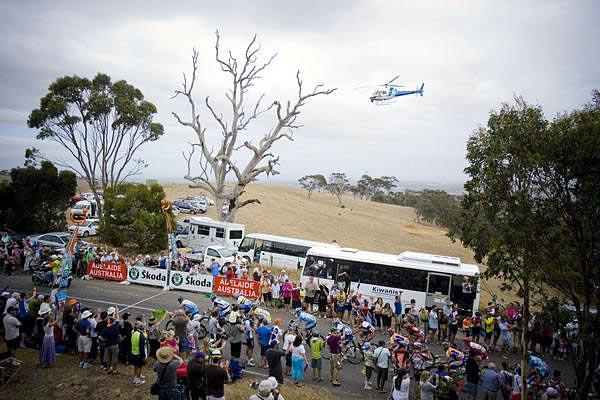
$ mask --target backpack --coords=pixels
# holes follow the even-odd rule
[[[448,319],[447,315],[442,313],[439,319],[439,323],[442,324],[446,324],[448,323]]]

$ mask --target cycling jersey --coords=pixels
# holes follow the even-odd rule
[[[316,317],[309,313],[305,312],[301,312],[297,318],[298,323],[299,322],[304,322],[305,324],[304,328],[308,330],[315,327],[317,323]]]
[[[213,300],[213,305],[214,307],[219,309],[220,313],[226,314],[227,313],[230,311],[230,305],[227,301],[216,298],[216,299]]]
[[[390,342],[394,343],[394,342],[400,345],[409,345],[410,341],[409,338],[403,336],[397,333],[393,333],[390,338]]]
[[[238,305],[251,305],[253,301],[243,296],[238,296],[237,301]]]
[[[343,339],[344,339],[343,343],[346,345],[352,341],[353,339],[353,333],[352,328],[345,324],[340,322],[341,323],[338,323],[336,328],[338,331],[343,333]]]
[[[186,299],[181,302],[181,307],[185,310],[183,311],[188,311],[192,313],[192,315],[199,313],[199,309],[197,305],[189,300]]]
[[[258,318],[260,320],[266,320],[267,324],[270,324],[271,322],[271,317],[270,313],[266,310],[261,308],[255,308],[253,312]]]
[[[457,349],[450,347],[448,347],[447,351],[446,349],[446,354],[448,357],[449,358],[454,359],[452,358],[459,357],[460,359],[464,358],[464,356],[463,352]]]
[[[536,356],[530,355],[529,354],[529,358],[528,365],[530,369],[535,368],[539,368],[540,372],[543,377],[547,377],[548,376],[550,371],[546,363],[540,358]]]

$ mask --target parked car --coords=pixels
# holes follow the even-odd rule
[[[185,254],[185,257],[192,260],[204,262],[207,267],[209,267],[213,258],[223,267],[225,267],[230,264],[234,261],[235,257],[236,250],[229,249],[222,246],[209,246],[205,248],[198,251],[194,251],[190,253]],[[224,273],[224,270],[221,272]]]
[[[69,242],[71,238],[71,234],[67,232],[50,232],[45,234],[32,236],[29,237],[30,242],[35,243],[39,243],[44,246],[55,248],[64,248]]]
[[[173,215],[176,216],[180,214],[181,212],[181,210],[177,207],[173,205],[172,204],[171,210]]]
[[[207,207],[210,206],[214,205],[214,201],[213,201],[209,198],[207,196],[201,195],[203,196],[188,196],[184,199],[187,200],[197,201],[199,202],[206,205]]]
[[[83,224],[79,226],[79,236],[85,237],[92,236],[96,235],[99,227],[99,220],[97,219],[91,219],[93,220],[88,220]],[[71,234],[75,229],[75,225],[71,225],[68,229]]]
[[[173,202],[173,205],[177,207],[180,211],[189,213],[193,214],[204,213],[207,211],[207,207],[203,207],[200,203],[194,201],[182,199],[178,199]]]

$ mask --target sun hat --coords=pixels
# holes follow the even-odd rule
[[[112,315],[116,312],[116,308],[112,306],[107,309],[107,311],[108,315]]]
[[[92,312],[88,310],[86,310],[81,314],[81,318],[84,319],[86,319],[90,317],[92,314]]]
[[[77,300],[73,298],[69,300],[68,300],[67,304],[69,305],[73,305],[77,304]]]
[[[44,299],[44,295],[43,294],[39,294],[37,297],[38,300],[42,300]]]
[[[47,313],[52,311],[51,306],[47,303],[42,303],[38,312],[38,315],[42,316],[43,315],[47,314]]]
[[[156,357],[159,362],[165,364],[170,362],[173,358],[174,353],[174,349],[170,346],[165,346],[160,348],[159,348],[156,353]]]
[[[149,325],[154,325],[152,324],[156,323],[156,318],[154,316],[150,316],[148,320]]]
[[[10,297],[10,292],[5,292],[7,291],[1,293],[2,298],[3,297]]]
[[[218,359],[222,357],[221,351],[218,349],[216,349],[211,352],[211,357],[214,359]]]
[[[268,397],[271,393],[271,382],[268,380],[264,380],[259,383],[258,390],[258,392],[259,396],[263,396]]]
[[[267,378],[267,380],[270,384],[271,386],[271,390],[277,388],[278,384],[277,379],[275,377],[271,376],[272,377]]]

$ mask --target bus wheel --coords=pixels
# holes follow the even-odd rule
[[[247,256],[243,256],[243,260],[249,265],[251,264],[251,259]]]

